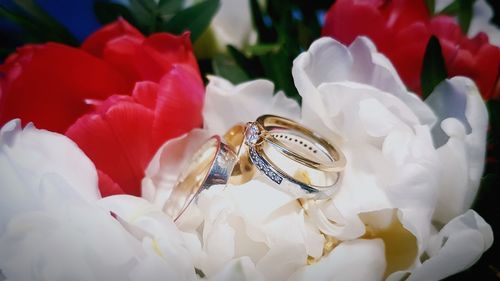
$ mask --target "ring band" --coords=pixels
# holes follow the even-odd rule
[[[222,142],[220,136],[213,136],[196,152],[189,163],[189,165],[179,177],[173,188],[171,193],[165,204],[163,209],[175,222],[204,189],[207,189],[213,185],[222,184],[226,184],[237,161],[237,155],[231,148]]]
[[[275,183],[281,186],[284,179],[300,186],[300,189],[292,189],[284,185],[285,191],[295,196],[320,198],[329,197],[336,189],[334,188],[341,178],[342,172],[346,164],[345,157],[339,149],[322,137],[294,121],[286,118],[272,115],[265,115],[258,118],[257,121],[248,123],[245,132],[245,143],[248,148],[248,154],[251,161],[261,172]]]
[[[314,132],[294,121],[286,118],[273,115],[264,115],[259,117],[256,121],[262,128],[272,133],[264,137],[264,140],[272,144],[283,154],[293,160],[309,167],[324,171],[337,172],[344,170],[346,163],[344,154],[336,146]],[[286,133],[290,133],[294,134],[298,133],[303,136],[298,136],[292,137],[291,141],[299,142],[299,144],[310,150],[315,154],[318,152],[322,152],[327,157],[327,161],[315,161],[308,157],[287,148],[287,145],[283,143],[283,140],[289,140]],[[284,132],[286,134],[277,134],[276,131]],[[307,140],[311,140],[311,144],[307,144]]]

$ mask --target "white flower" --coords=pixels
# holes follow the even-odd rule
[[[187,164],[188,158],[200,144],[212,134],[223,134],[236,123],[251,121],[263,114],[278,114],[297,120],[337,144],[345,154],[348,162],[339,190],[329,201],[309,202],[306,213],[296,199],[280,191],[260,175],[244,185],[215,186],[201,193],[196,204],[191,206],[178,222],[179,229],[198,240],[199,247],[190,247],[195,266],[210,279],[232,278],[236,275],[243,280],[367,280],[382,279],[397,280],[409,274],[411,280],[429,280],[429,276],[445,277],[471,266],[492,243],[492,232],[488,224],[469,208],[477,189],[483,168],[487,117],[485,107],[473,82],[461,76],[444,81],[425,102],[407,91],[390,62],[365,38],[359,38],[347,47],[331,39],[324,38],[318,40],[294,61],[293,74],[296,86],[302,97],[302,110],[297,104],[280,93],[273,96],[273,84],[261,79],[234,86],[222,78],[210,77],[204,110],[204,128],[166,143],[152,161],[143,181],[143,194],[158,207],[163,206],[174,184],[181,167]]]
[[[160,211],[154,214],[154,206],[140,198],[133,199],[108,197],[101,202],[97,186],[97,175],[94,165],[72,141],[62,135],[34,128],[30,123],[22,130],[18,119],[4,125],[0,132],[0,274],[8,280],[153,280],[163,280],[170,277],[174,280],[196,280],[196,274],[181,234],[170,219]],[[137,213],[131,222],[124,221],[121,216],[130,220],[130,213],[140,208],[144,213]],[[144,227],[139,238],[134,228],[136,223]],[[121,209],[110,203],[122,200]],[[113,210],[117,216],[115,220],[108,210]],[[148,213],[144,212],[145,206],[150,206]]]
[[[245,47],[254,44],[257,40],[257,34],[253,27],[251,10],[249,1],[245,0],[221,0],[219,9],[213,18],[209,27],[196,42],[195,49],[197,56],[210,57],[217,53],[226,51],[227,45],[231,45],[241,50]],[[195,0],[185,0],[183,4],[186,8],[201,1]]]
[[[255,42],[257,35],[253,27],[250,6],[250,1],[242,0],[221,0],[221,5],[219,10],[212,20],[210,27],[214,33],[216,41],[220,48],[225,48],[226,45],[232,45],[240,49]]]
[[[151,161],[142,182],[142,198],[125,195],[100,198],[95,167],[77,146],[64,136],[35,128],[31,125],[21,129],[19,120],[8,122],[0,131],[0,274],[8,280],[195,280],[201,277],[207,280],[387,280],[428,280],[441,279],[471,266],[493,242],[491,227],[470,208],[483,171],[488,116],[484,104],[473,81],[459,76],[442,82],[426,101],[407,91],[390,62],[378,52],[367,38],[359,38],[347,47],[327,37],[316,41],[295,60],[292,72],[296,86],[302,98],[302,107],[279,91],[276,95],[272,83],[264,80],[252,81],[235,86],[222,78],[210,77],[203,114],[205,126],[164,144]],[[302,202],[280,190],[261,175],[242,185],[214,186],[202,193],[176,224],[162,210],[179,174],[186,166],[195,150],[212,134],[222,134],[236,123],[251,121],[263,114],[277,114],[297,120],[338,145],[346,157],[348,163],[338,190],[330,200]]]
[[[348,160],[345,177],[339,192],[333,197],[332,204],[336,212],[331,215],[332,220],[341,222],[342,226],[331,229],[331,234],[338,234],[343,239],[352,239],[366,232],[365,224],[372,228],[382,220],[388,220],[391,216],[380,212],[385,209],[398,209],[396,218],[416,239],[416,251],[410,263],[395,266],[388,262],[386,275],[395,270],[410,272],[422,267],[420,257],[424,252],[432,257],[423,264],[437,262],[429,253],[437,250],[430,243],[431,235],[436,228],[430,223],[435,220],[446,225],[452,217],[460,216],[469,208],[478,186],[484,164],[487,118],[486,108],[473,82],[467,78],[459,77],[444,81],[429,97],[426,104],[411,93],[406,92],[390,63],[376,52],[374,45],[367,38],[358,38],[347,48],[333,40],[324,38],[313,43],[309,50],[298,57],[294,63],[293,73],[296,85],[302,97],[303,122],[339,143]],[[463,258],[470,264],[492,244],[491,228],[477,216],[472,217],[469,231],[483,233],[476,236],[476,249]],[[430,275],[443,277],[458,271],[450,262],[432,268]],[[361,215],[368,212],[378,214],[378,218],[367,220]],[[457,174],[463,175],[464,182],[453,186]],[[384,240],[386,249],[395,241]],[[458,157],[452,164],[452,157]],[[327,218],[329,210],[325,208]],[[453,250],[460,251],[458,246]]]
[[[491,22],[493,18],[493,11],[486,0],[475,0],[473,6],[473,14],[469,28],[468,32],[468,36],[472,37],[476,36],[479,32],[483,32],[487,34],[489,38],[489,42],[497,46],[500,46],[500,30],[496,25]],[[442,10],[453,2],[453,0],[437,0],[435,3],[435,8],[438,12]]]

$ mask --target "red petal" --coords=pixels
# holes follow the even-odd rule
[[[157,33],[152,35],[144,41],[144,48],[151,51],[150,56],[157,60],[158,64],[162,65],[164,69],[170,68],[172,64],[181,64],[189,66],[199,72],[198,64],[194,55],[189,32],[184,32],[181,36],[177,36],[167,33]]]
[[[396,42],[409,42],[406,44],[393,45],[391,49],[386,51],[386,54],[394,65],[403,81],[410,90],[418,94],[421,94],[421,86],[420,75],[422,67],[424,55],[427,43],[431,35],[426,25],[422,22],[418,22],[403,29],[395,35],[394,40]]]
[[[171,68],[173,64],[180,64],[191,67],[195,71],[199,73],[199,70],[196,58],[193,52],[189,32],[185,32],[181,36],[177,36],[167,33],[158,33],[154,34],[145,40],[143,49],[145,57],[151,59],[152,64],[155,63],[159,69],[163,69],[156,74],[149,68],[142,68],[144,78],[151,77],[158,78],[158,80],[152,79],[153,81],[157,81]],[[155,76],[159,74],[161,75],[159,77]]]
[[[135,37],[125,36],[109,41],[103,53],[103,58],[115,68],[132,81],[141,81],[145,80],[157,82],[170,70],[173,64],[183,64],[190,67],[199,72],[197,62],[192,51],[192,48],[188,33],[178,36],[166,33],[157,33],[144,40],[139,40]]]
[[[202,125],[202,110],[204,98],[204,88],[203,83],[199,75],[190,68],[183,65],[175,65],[170,72],[163,77],[159,85],[159,89],[156,103],[155,118],[153,126],[153,137],[155,150],[167,140],[181,135],[189,131]]]
[[[109,41],[104,50],[102,55],[103,59],[124,76],[129,81],[139,81],[144,80],[139,70],[138,65],[142,63],[139,55],[142,45],[143,40],[128,36],[123,36],[110,41]]]
[[[361,2],[356,2],[348,0],[339,0],[332,6],[326,15],[325,22],[322,32],[323,36],[331,36],[343,43],[349,45],[358,36],[362,35],[370,37],[375,43],[379,49],[384,49],[384,45],[390,45],[390,33],[386,30],[385,23],[385,19],[377,8],[377,3]]]
[[[126,21],[121,18],[116,21],[112,23],[105,26],[92,34],[86,39],[82,45],[82,49],[98,57],[102,57],[103,51],[108,43],[109,42],[117,38],[124,36],[131,37],[143,41],[144,37],[140,32]]]
[[[425,2],[421,0],[391,0],[386,2],[386,6],[385,4],[381,9],[381,11],[384,15],[386,19],[386,26],[391,29],[396,30],[407,27],[408,26],[420,22],[426,23],[430,19],[430,15],[427,6]]]
[[[125,191],[117,184],[106,174],[98,169],[99,185],[99,189],[102,197],[106,197],[108,196],[121,194],[125,194]]]
[[[66,135],[75,141],[79,146],[95,164],[97,168],[106,174],[128,194],[140,196],[140,184],[144,174],[144,169],[149,162],[154,152],[151,148],[151,133],[154,115],[152,111],[144,106],[136,103],[131,97],[121,97],[104,112],[99,112],[85,115],[69,128]]]
[[[146,81],[142,81],[144,82],[140,82],[136,83],[134,90],[132,95],[136,101],[147,107],[151,109],[155,109],[156,105],[157,98],[157,94],[159,89],[159,85],[157,83]]]
[[[0,75],[6,75],[1,79],[2,93],[0,100],[0,125],[14,118],[21,118],[23,123],[34,122],[37,127],[43,128],[62,133],[79,117],[89,110],[90,106],[84,100],[89,99],[104,99],[113,94],[129,92],[129,87],[122,77],[113,70],[105,63],[83,51],[56,43],[50,43],[33,47],[22,48],[18,51],[19,55],[11,58],[7,64],[2,67]]]

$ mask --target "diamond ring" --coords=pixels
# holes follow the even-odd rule
[[[300,186],[300,190],[283,186],[287,192],[300,197],[311,197],[318,198],[330,196],[335,191],[335,187],[339,182],[346,163],[345,157],[341,150],[321,136],[296,122],[287,118],[271,115],[263,115],[254,122],[247,123],[244,135],[244,142],[247,148],[247,153],[250,160],[257,169],[268,178],[278,185],[282,186],[282,182],[286,180]]]

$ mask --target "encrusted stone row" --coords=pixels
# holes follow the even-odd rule
[[[270,168],[268,163],[258,155],[255,149],[256,148],[250,147],[250,157],[254,165],[261,171],[269,178],[278,184],[281,184],[283,178],[275,172]]]

